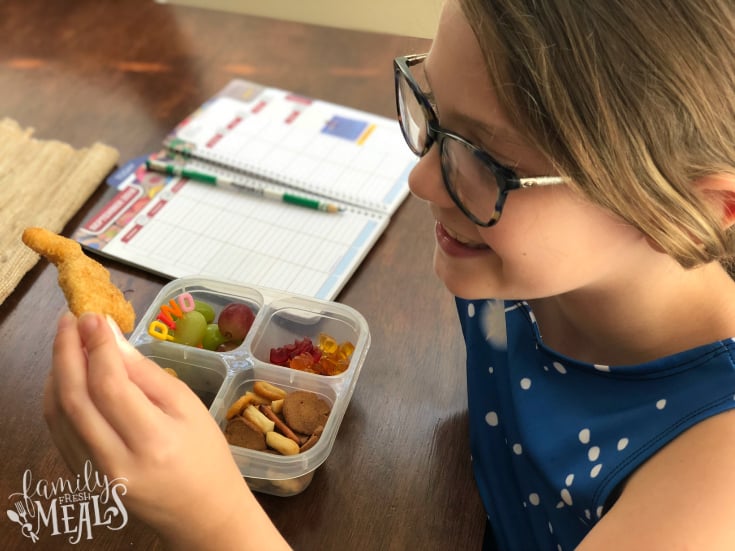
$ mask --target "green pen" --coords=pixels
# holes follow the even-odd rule
[[[146,164],[147,170],[170,175],[177,176],[216,186],[228,187],[262,196],[262,197],[329,213],[337,213],[343,209],[337,205],[269,187],[262,188],[250,185],[227,178],[197,171],[151,159],[147,159]]]

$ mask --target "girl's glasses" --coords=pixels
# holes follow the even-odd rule
[[[401,130],[410,149],[418,156],[424,156],[435,142],[439,148],[443,181],[447,191],[459,209],[478,226],[488,227],[494,225],[500,218],[507,194],[511,190],[534,186],[553,185],[568,182],[564,177],[541,177],[519,178],[512,169],[500,164],[489,154],[462,137],[439,126],[437,116],[430,102],[412,74],[411,68],[425,60],[426,54],[397,57],[394,61],[395,87],[397,112]]]

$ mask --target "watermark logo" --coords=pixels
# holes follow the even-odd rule
[[[65,536],[73,545],[84,539],[91,541],[93,529],[101,527],[111,530],[120,530],[127,524],[128,518],[127,512],[121,498],[127,491],[126,478],[109,479],[106,475],[101,475],[93,467],[90,461],[86,461],[82,473],[77,475],[75,479],[67,479],[60,478],[54,481],[42,479],[34,480],[31,470],[26,470],[22,479],[22,491],[9,495],[10,507],[5,511],[9,520],[19,525],[22,535],[36,543],[44,532],[52,536]]]

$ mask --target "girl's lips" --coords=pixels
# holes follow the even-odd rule
[[[448,233],[447,229],[437,220],[435,227],[435,233],[437,242],[439,246],[447,255],[457,257],[468,257],[486,254],[491,250],[485,243],[475,243],[469,244],[461,242]]]

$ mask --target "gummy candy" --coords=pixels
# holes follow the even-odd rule
[[[321,333],[316,347],[308,336],[278,348],[271,348],[269,358],[271,363],[302,371],[326,375],[336,375],[346,370],[349,364],[349,360],[354,350],[354,345],[348,341],[338,344],[333,337],[325,333]]]
[[[320,333],[319,338],[319,347],[324,353],[329,354],[334,354],[338,349],[338,345],[336,341],[330,336],[324,333]]]
[[[304,352],[290,359],[289,363],[289,367],[296,370],[305,371],[313,371],[313,367],[315,364],[313,357],[308,353]]]
[[[346,341],[342,343],[341,343],[339,347],[339,350],[342,355],[343,353],[346,358],[350,358],[352,354],[354,351],[354,346],[350,341]]]

